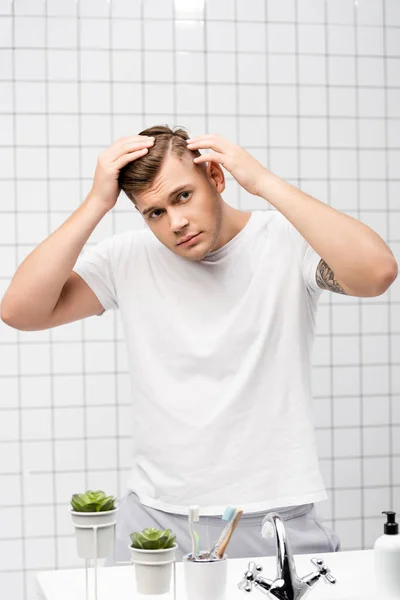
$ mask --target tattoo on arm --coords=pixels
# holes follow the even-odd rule
[[[316,280],[318,285],[321,289],[325,289],[333,292],[347,295],[342,286],[334,278],[334,274],[331,269],[323,259],[321,259],[318,265],[316,273]]]

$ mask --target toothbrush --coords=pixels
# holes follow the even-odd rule
[[[189,521],[189,530],[191,538],[192,544],[192,557],[197,559],[200,550],[199,537],[197,533],[193,527],[193,522],[199,522],[199,505],[194,505],[189,507],[189,515],[188,513]]]
[[[208,558],[211,558],[217,548],[224,538],[228,532],[231,523],[236,513],[236,508],[229,506],[227,506],[224,511],[221,519],[227,522],[222,532],[218,538],[214,543],[209,553],[208,554]]]
[[[223,557],[226,550],[227,546],[234,531],[243,513],[243,510],[237,510],[235,516],[230,525],[230,527],[227,535],[222,542],[217,551],[217,555],[220,559]]]

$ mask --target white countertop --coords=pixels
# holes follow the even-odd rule
[[[300,577],[316,570],[310,559],[315,556],[323,558],[337,580],[335,585],[325,584],[322,578],[309,594],[309,599],[322,600],[371,600],[379,597],[375,592],[375,581],[372,550],[361,551],[299,555],[295,555],[296,568]],[[38,599],[43,600],[86,600],[85,568],[69,570],[45,571],[37,573]],[[133,600],[137,597],[144,598],[136,593],[134,575],[134,566],[102,567],[98,569],[98,600]],[[228,559],[228,591],[227,598],[231,600],[244,599],[247,593],[238,589],[237,584],[242,578],[250,560],[263,566],[262,576],[272,579],[276,576],[276,557],[258,557],[253,559]],[[186,600],[183,582],[182,562],[177,562],[176,566],[177,588],[177,600]],[[254,600],[269,597],[254,587],[252,593]],[[92,583],[89,598],[94,600],[93,571],[91,567],[89,576]],[[146,597],[172,599],[172,593],[161,596]]]

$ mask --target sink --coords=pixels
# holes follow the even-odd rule
[[[373,550],[364,550],[302,555],[295,555],[297,573],[301,576],[316,570],[310,559],[315,556],[322,558],[338,581],[334,586],[320,581],[309,594],[306,600],[378,600],[379,596],[375,589],[375,581],[373,565]],[[37,572],[36,579],[39,600],[86,600],[86,585],[84,564],[81,569]],[[98,600],[132,600],[136,597],[134,575],[134,567],[129,565],[116,567],[99,567],[98,572]],[[276,557],[256,557],[247,559],[228,559],[228,600],[245,600],[249,595],[237,588],[237,583],[241,580],[250,560],[262,565],[263,569],[262,575],[272,579],[276,573]],[[186,600],[183,581],[182,562],[176,563],[177,590],[177,600]],[[254,588],[250,597],[254,600],[264,600],[269,597]],[[93,568],[90,568],[89,581],[93,582],[94,578]],[[162,596],[168,600],[173,597],[173,593]],[[91,589],[90,598],[94,600],[94,591]]]

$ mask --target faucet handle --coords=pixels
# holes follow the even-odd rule
[[[256,565],[255,561],[251,561],[248,565],[248,569],[244,575],[243,580],[238,583],[238,588],[243,591],[250,592],[252,591],[253,585],[257,577],[257,573],[261,572],[263,568],[261,565]]]
[[[331,575],[331,571],[330,570],[325,564],[323,560],[315,557],[311,559],[311,562],[316,566],[318,571],[321,575],[325,577],[326,582],[329,582],[330,584],[334,584],[336,583],[336,579],[335,577]]]

